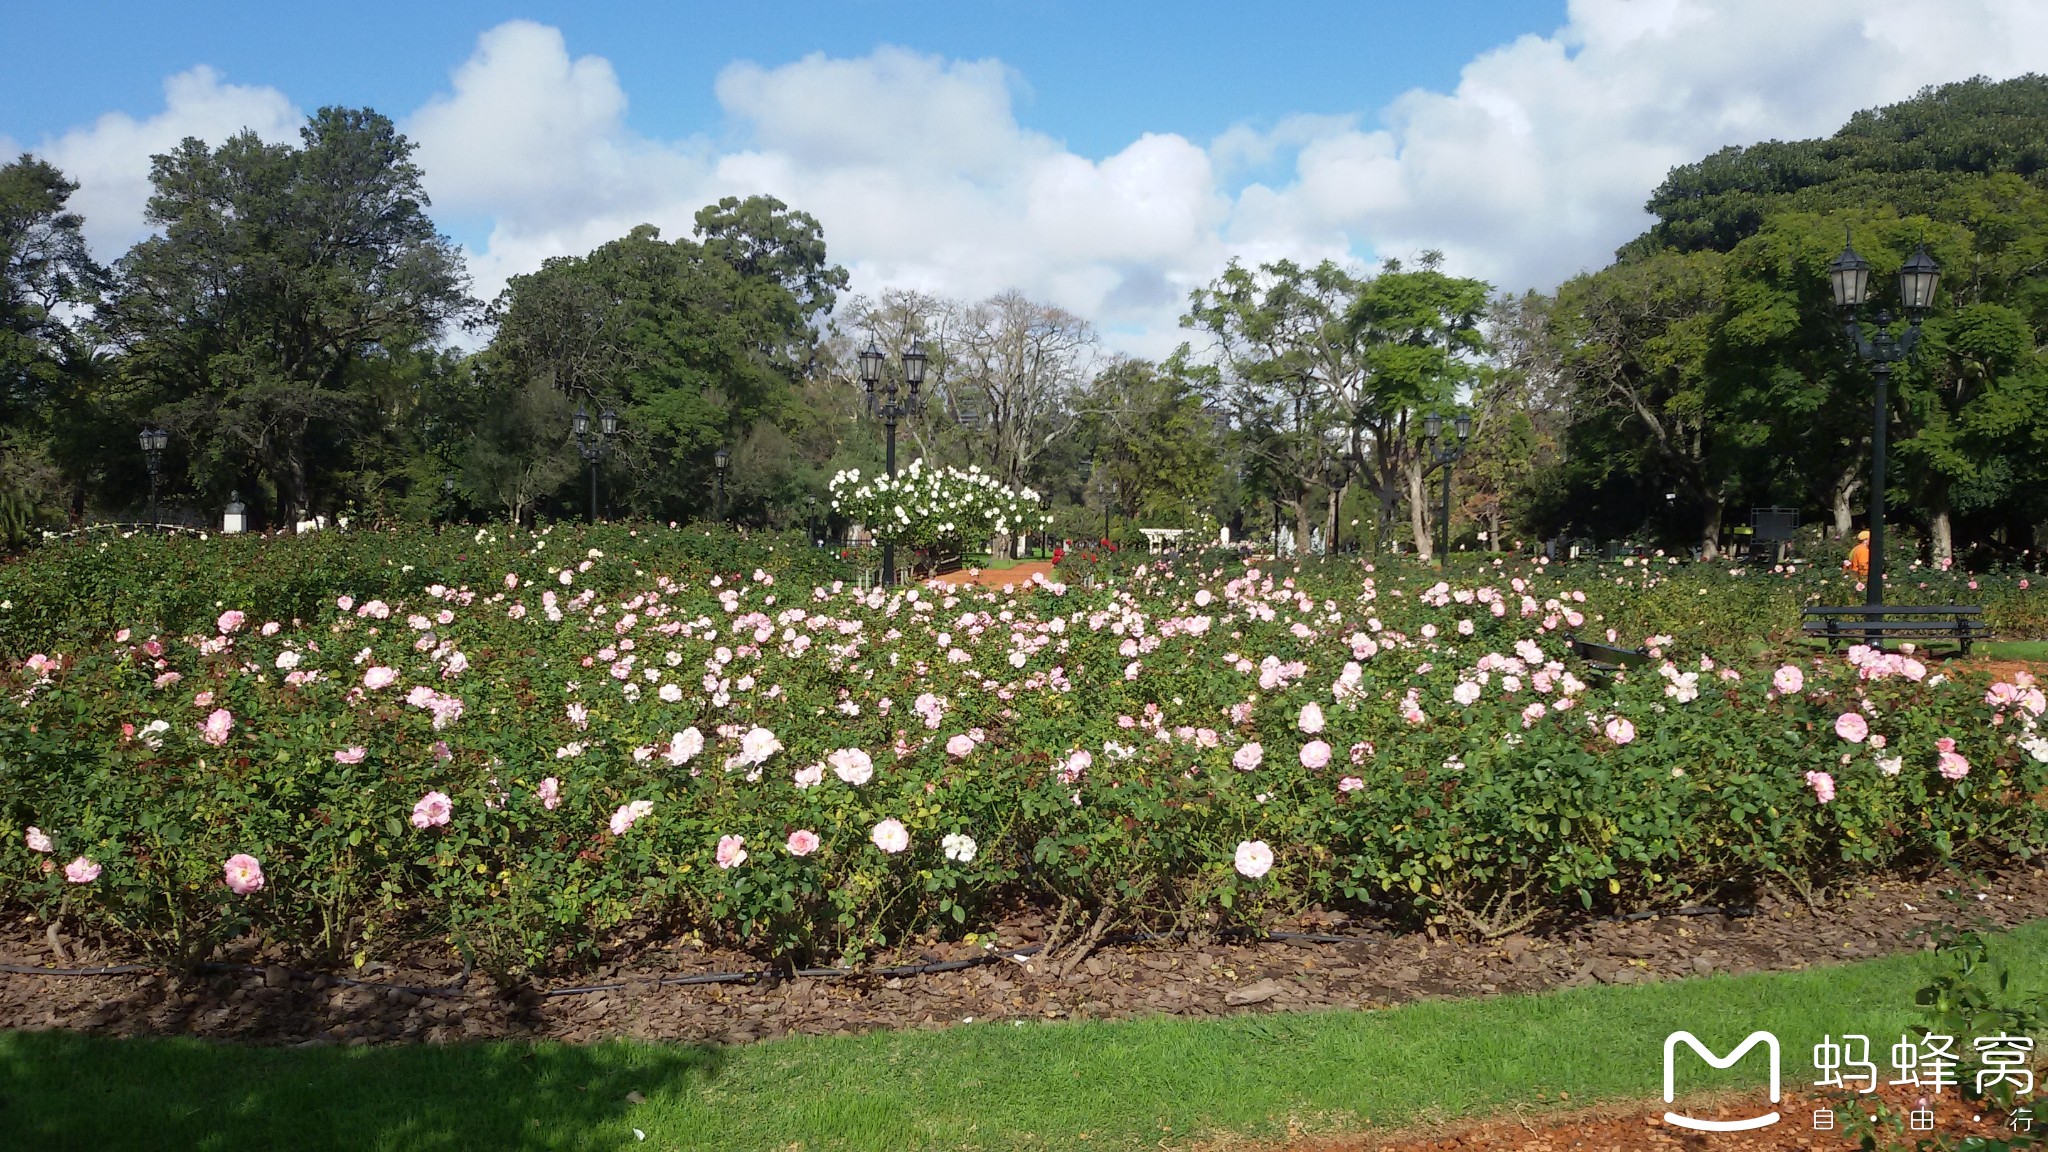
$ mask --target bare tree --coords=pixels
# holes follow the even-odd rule
[[[1097,335],[1086,321],[1054,306],[1036,303],[1013,290],[972,305],[948,308],[942,344],[943,370],[940,387],[957,418],[963,414],[982,464],[1006,484],[1021,485],[1034,459],[1061,437],[1072,431],[1078,417],[1072,399],[1089,378],[1098,350]]]

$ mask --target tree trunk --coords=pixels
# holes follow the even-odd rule
[[[1701,557],[1703,561],[1714,561],[1720,557],[1718,541],[1723,519],[1723,507],[1718,499],[1710,499],[1707,504],[1701,535]]]
[[[1340,508],[1343,492],[1348,489],[1349,484],[1348,479],[1344,484],[1331,491],[1325,519],[1324,542],[1326,554],[1334,554],[1337,550]]]
[[[1310,492],[1304,492],[1301,498],[1293,504],[1295,515],[1295,554],[1297,558],[1307,553],[1310,531]]]
[[[1861,481],[1860,477],[1861,469],[1855,465],[1850,465],[1837,477],[1832,490],[1832,508],[1834,523],[1833,536],[1838,541],[1847,541],[1852,534],[1853,520],[1852,498]]]
[[[1936,565],[1953,558],[1953,545],[1951,509],[1947,484],[1937,484],[1929,493],[1929,514],[1931,559]]]
[[[1419,557],[1430,560],[1434,555],[1434,544],[1429,525],[1429,487],[1426,475],[1419,459],[1411,462],[1408,471],[1408,482],[1411,525]]]

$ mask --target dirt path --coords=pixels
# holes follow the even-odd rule
[[[1005,569],[964,569],[938,577],[939,582],[957,585],[970,584],[993,588],[999,588],[1009,585],[1020,587],[1030,583],[1033,575],[1041,573],[1049,580],[1054,579],[1054,566],[1048,561],[1026,561]]]

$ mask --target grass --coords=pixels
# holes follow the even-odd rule
[[[1377,1129],[1537,1105],[1536,1093],[1568,1092],[1571,1104],[1659,1095],[1663,1038],[1682,1027],[1720,1053],[1758,1027],[1780,1037],[1788,1088],[1806,1083],[1812,1046],[1825,1034],[1866,1033],[1882,1052],[1915,1020],[1911,996],[1932,969],[1929,955],[1915,954],[1826,969],[1467,1001],[1428,1001],[1390,1010],[1079,1023],[978,1023],[934,1031],[780,1040],[731,1049],[614,1042],[586,1047],[521,1043],[331,1049],[257,1049],[182,1039],[104,1039],[68,1033],[0,1033],[0,1147],[38,1149],[727,1149],[824,1150],[1173,1148],[1215,1138],[1284,1139],[1291,1124],[1312,1133]],[[1998,953],[2037,991],[2048,968],[2048,920],[1998,938]],[[1688,1091],[1747,1084],[1762,1074],[1757,1057],[1723,1074],[1688,1056],[1679,1071]]]
[[[1989,641],[1973,645],[1973,654],[1992,659],[2035,661],[2048,662],[2048,641]]]

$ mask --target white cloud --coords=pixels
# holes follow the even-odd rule
[[[143,215],[150,192],[150,156],[170,151],[185,138],[196,137],[216,146],[246,127],[268,142],[294,141],[305,117],[275,88],[228,85],[210,68],[201,66],[165,79],[165,110],[140,121],[118,111],[103,115],[89,127],[75,129],[32,148],[81,185],[69,206],[84,215],[86,236],[100,259],[112,259],[149,233]]]
[[[1453,266],[1512,289],[1550,286],[1576,272],[1606,264],[1615,248],[1648,226],[1641,205],[1669,170],[1723,146],[1831,134],[1857,109],[1904,99],[1922,87],[1984,74],[1998,79],[2048,69],[2048,7],[2035,0],[1954,0],[1938,6],[1907,0],[1573,0],[1567,26],[1550,37],[1526,36],[1473,60],[1451,93],[1410,92],[1387,110],[1382,131],[1348,129],[1319,136],[1301,148],[1291,184],[1240,193],[1231,235],[1245,244],[1275,232],[1297,238],[1342,234],[1383,254],[1442,248]]]
[[[1269,129],[1233,128],[1204,145],[1172,134],[1143,134],[1111,157],[1086,158],[1018,122],[1013,100],[1023,80],[998,60],[954,61],[887,46],[854,60],[814,55],[777,67],[735,62],[714,80],[727,121],[686,140],[647,139],[626,125],[628,97],[607,60],[572,56],[559,30],[514,20],[485,32],[444,93],[406,118],[439,217],[487,239],[470,254],[478,290],[486,294],[550,256],[582,253],[645,221],[684,236],[697,209],[725,195],[771,194],[818,217],[856,292],[903,286],[973,298],[1013,287],[1094,318],[1127,351],[1161,355],[1182,337],[1176,323],[1189,289],[1209,281],[1229,259],[1367,259],[1441,248],[1455,271],[1485,276],[1506,288],[1549,287],[1580,269],[1599,266],[1649,222],[1640,206],[1669,169],[1724,145],[1828,134],[1857,109],[1904,98],[1928,83],[2048,70],[2048,4],[2015,0],[1573,0],[1566,25],[1549,36],[1525,36],[1472,59],[1451,92],[1411,91],[1375,116],[1284,116]],[[165,111],[141,123],[115,113],[41,149],[87,186],[78,198],[103,254],[139,234],[149,155],[192,133],[214,141],[247,122],[267,138],[287,138],[301,117],[275,90],[231,87],[201,68],[167,81]]]

